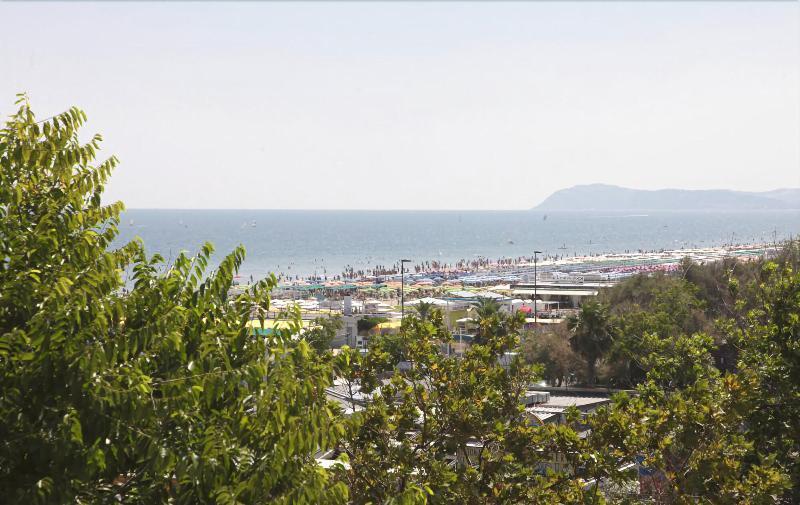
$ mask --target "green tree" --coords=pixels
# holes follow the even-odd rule
[[[338,356],[337,373],[351,391],[358,391],[358,398],[371,398],[363,405],[353,396],[351,405],[357,407],[340,447],[348,466],[339,469],[339,478],[349,486],[352,503],[466,503],[470,504],[545,503],[593,503],[602,501],[602,495],[582,480],[591,475],[609,474],[608,469],[584,457],[586,443],[570,425],[534,426],[525,415],[522,398],[534,376],[534,370],[517,358],[506,364],[501,358],[518,344],[518,333],[487,336],[486,344],[472,345],[461,359],[442,354],[440,344],[449,340],[440,312],[436,312],[428,321],[407,315],[401,331],[392,344],[402,346],[403,367],[399,369],[395,351],[382,348],[384,340],[378,339],[365,356],[347,349]],[[539,466],[554,453],[564,454],[581,475],[572,476],[565,473],[544,474]]]
[[[488,319],[496,315],[500,312],[501,308],[500,304],[492,298],[480,297],[473,303],[473,308],[479,321]]]
[[[0,131],[0,394],[0,495],[6,503],[102,503],[120,500],[131,503],[227,503],[344,501],[347,489],[332,482],[313,460],[314,451],[334,445],[343,428],[323,395],[331,375],[331,366],[319,360],[303,340],[296,344],[289,336],[300,331],[298,319],[290,330],[261,339],[245,326],[254,306],[263,320],[275,278],[260,281],[241,295],[230,295],[234,276],[245,255],[241,246],[223,259],[213,273],[206,270],[213,249],[208,243],[194,259],[181,253],[172,264],[146,255],[139,241],[109,250],[116,235],[122,203],[101,204],[102,190],[118,160],[112,158],[94,165],[101,138],[97,135],[83,145],[77,134],[87,117],[78,108],[38,122],[25,96],[19,97],[19,109]]]
[[[591,300],[584,303],[576,316],[571,316],[567,321],[568,327],[571,333],[570,342],[572,348],[586,359],[587,375],[587,381],[590,386],[595,384],[597,363],[611,347],[613,340],[613,328],[608,307],[600,302]]]
[[[773,503],[788,486],[788,480],[773,458],[752,441],[746,429],[746,420],[752,405],[749,391],[753,384],[748,375],[722,375],[711,363],[712,338],[704,336],[674,338],[673,351],[663,356],[655,353],[650,356],[652,366],[644,383],[638,387],[638,394],[632,397],[621,395],[615,398],[613,406],[595,413],[588,421],[591,431],[589,441],[598,460],[639,461],[650,475],[641,479],[642,491],[657,503],[707,503],[712,504]]]
[[[648,375],[634,397],[618,396],[611,408],[602,410],[589,420],[592,431],[590,442],[597,452],[623,459],[643,458],[642,464],[653,472],[643,483],[657,503],[797,503],[799,481],[798,451],[800,436],[800,403],[796,385],[800,375],[800,277],[781,254],[779,263],[765,263],[755,281],[741,289],[737,278],[729,277],[729,293],[723,296],[733,302],[729,312],[734,317],[719,322],[719,328],[740,352],[735,371],[720,371],[714,365],[712,354],[716,346],[716,340],[705,334],[662,338],[654,335],[644,336],[651,353],[642,358]]]
[[[489,298],[479,297],[473,305],[477,321],[477,331],[473,342],[479,344],[484,344],[494,337],[506,337],[516,333],[520,328],[524,321],[524,315],[519,312],[513,314],[509,314],[501,310],[501,305],[496,300]]]
[[[388,319],[384,317],[378,317],[367,316],[360,318],[357,322],[357,332],[361,335],[365,335],[380,324],[388,321]]]
[[[757,448],[767,454],[772,454],[791,478],[791,490],[785,498],[786,503],[800,503],[800,387],[800,279],[800,270],[793,269],[791,261],[784,261],[783,266],[768,262],[761,271],[759,281],[753,286],[754,298],[749,304],[742,301],[738,304],[740,315],[724,324],[735,347],[741,351],[738,366],[741,375],[752,377],[747,391],[751,398],[745,415],[748,436]],[[786,246],[795,253],[800,243]],[[741,315],[741,308],[753,307]]]
[[[427,320],[429,318],[433,311],[437,310],[436,306],[433,303],[421,301],[414,307],[419,318],[423,320]]]
[[[528,363],[542,365],[542,378],[556,386],[561,386],[563,382],[570,380],[570,376],[574,376],[579,381],[584,380],[584,363],[580,356],[570,347],[568,331],[565,324],[560,324],[555,327],[541,332],[526,331],[522,337],[521,347],[523,356]]]
[[[704,312],[705,304],[697,296],[698,290],[695,286],[679,277],[658,274],[653,276],[638,275],[625,280],[600,294],[601,302],[610,307],[609,311],[614,329],[614,341],[606,356],[606,380],[612,384],[630,386],[636,385],[644,379],[647,370],[643,359],[657,350],[659,337],[665,339],[699,332],[712,327]]]
[[[343,326],[343,322],[341,316],[333,316],[331,317],[324,317],[316,318],[313,322],[313,326],[303,333],[303,339],[314,349],[319,353],[323,353],[331,348],[331,344],[335,338],[338,332]]]

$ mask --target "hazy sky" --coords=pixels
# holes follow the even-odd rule
[[[0,3],[0,112],[12,113],[15,92],[28,91],[40,118],[77,104],[89,114],[88,131],[104,134],[104,152],[122,159],[106,195],[133,208],[215,208],[522,209],[531,207],[555,190],[577,184],[600,182],[650,189],[666,187],[761,190],[800,185],[800,2],[671,2],[353,3],[31,3]]]

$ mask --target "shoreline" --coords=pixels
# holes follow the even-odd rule
[[[551,274],[570,274],[589,273],[620,277],[642,272],[674,271],[685,258],[701,263],[718,261],[728,257],[734,257],[747,261],[771,254],[780,247],[780,243],[749,243],[710,247],[613,252],[571,256],[561,255],[543,255],[534,263],[533,257],[461,260],[452,263],[433,261],[424,261],[409,264],[405,270],[405,283],[408,288],[421,287],[437,288],[450,287],[519,281],[526,276],[532,276],[535,269],[540,276]],[[322,289],[352,285],[356,288],[382,284],[390,288],[394,284],[400,285],[399,264],[386,267],[378,265],[373,269],[347,271],[334,276],[299,276],[295,278],[279,277],[279,287],[283,289],[316,287]]]

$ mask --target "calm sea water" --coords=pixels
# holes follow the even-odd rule
[[[347,264],[357,269],[393,264],[400,258],[408,258],[418,262],[428,260],[452,261],[480,256],[491,258],[530,256],[535,249],[548,254],[568,255],[631,250],[679,249],[683,247],[706,247],[730,243],[765,242],[800,234],[800,211],[700,212],[653,212],[637,215],[622,213],[508,211],[292,211],[270,210],[134,210],[124,212],[118,243],[126,242],[137,236],[142,238],[149,253],[157,252],[168,258],[183,250],[195,252],[204,241],[211,241],[217,250],[216,260],[239,244],[246,246],[247,258],[241,272],[245,276],[263,277],[269,272],[282,272],[293,275],[338,275]]]

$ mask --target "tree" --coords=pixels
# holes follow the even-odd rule
[[[652,335],[646,336],[651,353],[643,358],[648,375],[635,396],[619,395],[612,407],[599,412],[588,421],[593,431],[589,441],[596,451],[626,459],[638,458],[651,476],[645,483],[658,503],[798,503],[800,482],[799,448],[800,444],[800,404],[796,385],[800,377],[800,277],[790,265],[792,255],[779,255],[779,263],[764,263],[754,282],[741,289],[736,278],[731,278],[725,298],[731,301],[730,318],[719,322],[718,327],[740,352],[734,371],[720,371],[714,365],[712,354],[716,345],[715,339],[703,334],[662,338]]]
[[[680,277],[661,274],[650,276],[641,274],[632,277],[605,291],[600,295],[601,303],[608,305],[614,334],[613,344],[606,355],[605,381],[618,385],[634,386],[644,379],[647,369],[642,362],[659,347],[658,339],[697,333],[712,327],[704,312],[706,304],[697,297],[698,288]]]
[[[423,320],[427,320],[429,318],[433,311],[437,310],[436,306],[432,303],[429,302],[419,301],[415,307],[416,312],[419,318]]]
[[[480,297],[472,304],[479,321],[487,320],[496,315],[500,312],[501,308],[500,304],[492,298]]]
[[[304,341],[295,342],[289,337],[301,329],[295,318],[291,329],[262,339],[245,326],[254,306],[263,323],[275,277],[260,281],[240,295],[230,296],[234,276],[245,255],[241,246],[223,259],[213,273],[205,270],[214,249],[207,243],[193,259],[181,253],[171,265],[158,256],[148,257],[139,241],[111,250],[123,204],[102,205],[103,188],[117,162],[114,157],[94,166],[101,139],[99,134],[83,145],[77,135],[87,116],[77,109],[37,122],[25,96],[19,97],[19,109],[0,131],[0,402],[0,496],[9,503],[96,503],[116,501],[153,503],[316,502],[345,500],[346,487],[332,483],[312,458],[315,451],[332,446],[342,431],[341,421],[332,413],[324,392],[331,375],[331,365],[319,360]]]
[[[367,316],[360,318],[357,322],[357,331],[359,335],[365,335],[371,330],[376,327],[380,324],[388,321],[388,319],[384,317],[378,317]]]
[[[746,418],[752,406],[749,400],[752,383],[747,376],[722,375],[710,364],[713,339],[703,336],[677,338],[673,344],[674,351],[665,356],[651,355],[652,367],[645,382],[639,386],[637,396],[618,395],[610,408],[600,410],[587,420],[591,429],[590,444],[596,452],[595,458],[640,462],[645,471],[641,478],[642,490],[657,503],[773,503],[788,486],[788,479],[772,457],[752,441],[747,432]]]
[[[524,316],[518,312],[510,315],[502,311],[500,305],[497,301],[490,298],[479,297],[473,306],[477,317],[477,329],[474,342],[478,344],[484,344],[489,341],[492,337],[505,337],[514,334],[518,331],[524,321]]]
[[[333,316],[331,317],[324,317],[316,318],[313,322],[313,326],[303,334],[303,339],[315,350],[319,353],[323,353],[329,349],[338,332],[343,327],[343,322],[341,316]]]
[[[709,322],[704,312],[707,304],[698,297],[699,289],[691,283],[678,277],[659,273],[651,276],[641,274],[634,276],[603,292],[600,296],[602,303],[609,307],[609,311],[616,320],[615,325],[620,331],[640,336],[647,332],[667,337],[700,332],[709,327]]]
[[[611,347],[613,340],[613,330],[607,305],[591,300],[583,304],[577,316],[571,316],[567,322],[571,334],[570,343],[573,349],[585,358],[587,367],[587,380],[590,386],[595,383],[597,363]]]
[[[538,333],[528,331],[523,334],[521,347],[523,356],[528,363],[542,365],[542,377],[551,384],[560,387],[564,381],[569,381],[570,376],[574,374],[579,381],[583,376],[584,363],[581,358],[570,346],[568,331],[565,324],[559,324],[554,328]]]
[[[797,386],[800,382],[800,271],[793,268],[796,263],[798,244],[789,243],[781,264],[767,263],[760,272],[759,281],[752,286],[753,300],[749,303],[741,301],[737,304],[739,315],[722,325],[728,332],[733,343],[740,351],[738,366],[741,376],[750,377],[747,391],[751,399],[745,417],[749,437],[760,451],[772,455],[791,478],[791,489],[784,498],[785,503],[800,503],[800,391]],[[742,314],[742,309],[749,306],[753,307]],[[736,293],[739,289],[735,284],[731,287]]]
[[[350,396],[349,404],[354,411],[339,448],[348,466],[338,468],[338,478],[349,486],[352,503],[459,503],[478,504],[535,503],[596,503],[602,500],[595,487],[585,485],[583,478],[610,474],[609,468],[584,458],[586,443],[570,425],[534,426],[526,416],[521,400],[536,371],[514,358],[506,367],[500,357],[517,346],[518,334],[514,331],[506,335],[488,335],[484,344],[471,346],[462,358],[447,356],[440,351],[440,343],[450,340],[438,310],[426,321],[409,314],[392,344],[401,346],[404,366],[400,369],[395,350],[383,348],[384,339],[377,339],[366,355],[345,348],[337,357],[337,374],[349,390],[359,393]],[[580,474],[544,473],[539,466],[554,453],[564,454]]]

